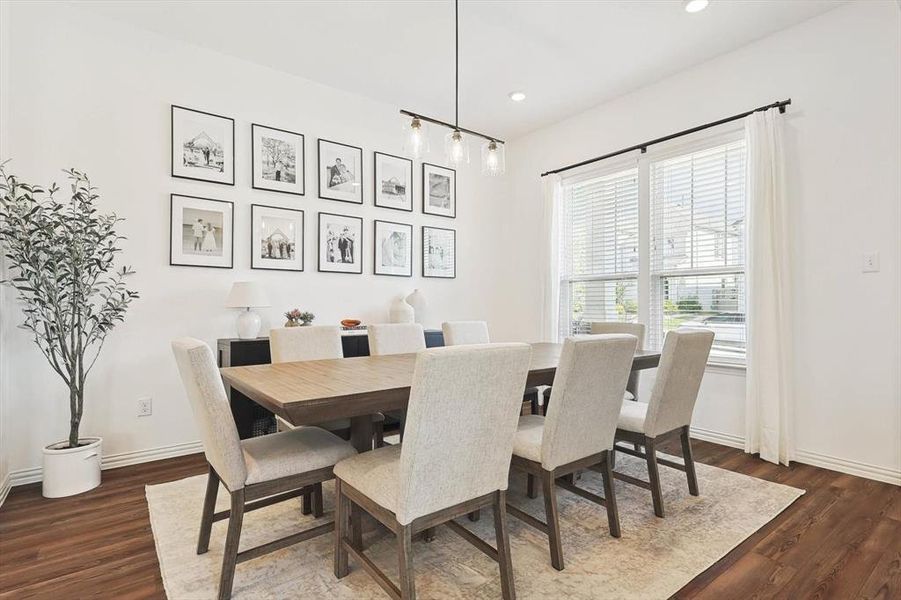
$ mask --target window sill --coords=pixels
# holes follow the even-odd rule
[[[714,362],[707,363],[706,371],[711,372],[737,376],[744,376],[746,372],[746,364]]]

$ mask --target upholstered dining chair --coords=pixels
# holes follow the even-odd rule
[[[522,394],[529,368],[531,351],[527,344],[490,344],[486,345],[433,348],[417,354],[408,406],[408,419],[405,440],[398,446],[387,446],[338,463],[335,468],[337,504],[334,571],[338,579],[348,575],[348,554],[358,561],[390,596],[404,600],[416,598],[411,551],[413,534],[443,523],[499,563],[503,598],[512,599],[515,595],[506,517],[506,493],[513,441]],[[399,586],[393,583],[363,554],[360,529],[360,507],[392,531],[397,537]],[[453,520],[478,508],[492,506],[497,544],[493,547]],[[472,418],[457,418],[461,411]]]
[[[646,333],[646,326],[642,323],[630,323],[610,321],[598,322],[590,322],[590,334],[627,334],[635,336],[638,340],[637,350],[644,350]],[[639,381],[639,371],[631,371],[624,395],[624,400],[636,400]],[[544,391],[544,398],[543,411],[533,410],[534,415],[540,412],[547,413],[551,393],[551,389],[549,388]]]
[[[689,434],[692,415],[714,337],[713,331],[699,329],[680,329],[667,333],[649,402],[623,402],[614,440],[634,443],[634,449],[618,445],[613,450],[645,459],[650,481],[645,481],[617,472],[615,478],[651,491],[654,511],[658,517],[665,517],[659,475],[658,464],[684,471],[687,477],[690,495],[698,496],[699,491]],[[656,457],[657,445],[675,436],[681,439],[683,464]],[[638,449],[640,445],[644,447],[643,453]]]
[[[313,486],[333,478],[333,466],[339,461],[357,453],[349,443],[319,427],[301,427],[288,431],[240,440],[223,383],[210,348],[202,341],[190,338],[181,338],[172,342],[173,353],[198,426],[209,470],[197,548],[197,554],[208,552],[213,521],[229,519],[219,586],[218,599],[225,599],[231,596],[236,564],[332,531],[333,523],[326,523],[253,548],[238,551],[244,513],[298,496]],[[230,510],[214,513],[220,482],[230,492]]]
[[[635,335],[574,336],[565,340],[554,380],[552,400],[546,416],[526,415],[520,417],[517,433],[514,438],[512,468],[528,474],[529,496],[534,497],[534,477],[541,478],[546,518],[544,522],[513,506],[508,506],[509,513],[548,535],[552,567],[562,571],[564,565],[556,496],[557,486],[606,507],[610,535],[620,538],[620,526],[615,496],[612,467],[609,458],[625,389],[637,343]],[[592,466],[603,474],[604,497],[575,486],[575,480],[565,477]]]
[[[368,326],[368,332],[370,355],[375,356],[410,353],[415,353],[426,348],[423,328],[420,324],[412,323],[397,323],[393,324],[373,324]],[[405,429],[405,411],[385,411],[387,415],[398,421],[400,429],[399,434],[402,441]]]

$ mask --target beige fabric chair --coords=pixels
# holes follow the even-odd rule
[[[456,321],[442,323],[442,330],[445,346],[480,344],[485,344],[490,343],[489,330],[486,322],[482,321]]]
[[[418,352],[426,347],[425,343],[424,330],[420,324],[410,323],[397,323],[393,324],[374,324],[368,326],[369,347],[371,356],[375,356]]]
[[[509,506],[509,513],[548,534],[552,565],[559,570],[563,569],[562,546],[556,500],[557,485],[606,507],[610,535],[620,537],[620,527],[613,484],[613,475],[609,455],[613,448],[614,435],[638,339],[634,336],[623,334],[577,336],[565,339],[552,390],[552,400],[546,417],[538,415],[527,415],[520,417],[518,430],[514,439],[512,467],[528,473],[530,494],[534,494],[534,477],[540,477],[543,487],[546,519],[543,523],[519,509]],[[557,481],[589,466],[601,471],[604,484],[604,498],[576,487],[573,479]]]
[[[714,337],[713,331],[698,329],[682,329],[668,332],[665,339],[655,382],[649,402],[623,402],[616,433],[616,441],[631,442],[636,445],[635,449],[616,445],[614,449],[646,460],[649,474],[648,482],[617,473],[617,479],[651,490],[655,514],[659,517],[665,517],[659,478],[658,463],[686,472],[690,494],[699,495],[696,473],[691,448],[689,433],[692,415]],[[674,437],[681,439],[684,460],[682,464],[656,457],[656,449],[661,442]],[[644,453],[637,450],[640,445],[645,447]]]
[[[641,323],[607,322],[590,322],[590,334],[629,334],[635,336],[638,340],[637,351],[645,350],[646,328],[645,324]],[[624,397],[627,400],[636,400],[638,396],[639,372],[637,371],[631,373]]]
[[[272,363],[305,361],[343,358],[343,350],[340,329],[336,326],[301,326],[286,328],[277,328],[270,331],[270,350]],[[350,437],[350,419],[346,418],[315,424],[319,427],[337,433],[346,440]],[[384,416],[379,413],[373,415],[374,445],[379,448],[383,443],[383,432]],[[279,418],[281,424],[288,428],[294,426]]]
[[[347,552],[365,565],[377,581],[391,596],[406,599],[415,598],[410,541],[415,533],[444,523],[500,563],[503,598],[514,598],[512,567],[507,536],[505,498],[514,436],[522,394],[529,368],[531,349],[527,344],[489,344],[485,345],[436,348],[418,353],[410,394],[406,434],[402,445],[375,450],[336,464],[336,491],[339,511],[336,524],[335,575],[340,578],[348,574]],[[348,514],[355,515],[357,506],[363,508],[397,535],[401,583],[398,588],[377,570],[363,554],[359,539],[359,518],[352,517],[351,535],[347,536]],[[497,545],[496,550],[452,520],[487,505],[493,507]],[[458,419],[461,412],[472,418]]]
[[[224,386],[210,348],[204,342],[190,338],[182,338],[172,342],[173,353],[197,423],[209,468],[209,473],[197,549],[198,555],[207,552],[213,521],[229,519],[218,598],[230,598],[236,564],[255,557],[331,531],[331,522],[257,547],[237,552],[244,513],[309,492],[311,487],[333,478],[332,468],[336,462],[356,454],[352,446],[331,433],[316,427],[300,427],[290,431],[244,440],[239,439]],[[216,499],[220,482],[225,485],[231,496],[230,510],[214,514]],[[321,515],[321,504],[314,511]]]

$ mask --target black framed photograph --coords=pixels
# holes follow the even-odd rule
[[[234,205],[232,202],[220,200],[175,194],[170,195],[170,265],[221,268],[233,268]]]
[[[251,269],[303,271],[304,265],[304,211],[264,205],[251,204]]]
[[[362,167],[362,149],[358,147],[330,141],[319,138],[318,143],[318,168],[319,198],[363,204]]]
[[[359,217],[320,212],[319,216],[318,263],[318,270],[322,272],[328,272],[362,274],[363,224],[363,219]]]
[[[173,177],[231,185],[235,185],[235,164],[234,119],[206,112],[175,105],[171,105],[171,173]]]
[[[422,246],[423,252],[422,273],[423,277],[438,278],[455,278],[456,274],[455,239],[456,230],[434,227],[422,226]]]
[[[422,167],[423,179],[422,183],[423,203],[423,213],[452,218],[456,217],[456,189],[455,182],[456,172],[452,169],[423,162]]]
[[[374,152],[374,205],[379,207],[412,212],[413,208],[412,181],[413,177],[413,160],[379,152]]]
[[[252,145],[252,188],[297,195],[305,195],[304,147],[304,138],[302,134],[252,123],[251,131]]]
[[[413,243],[413,225],[386,221],[374,220],[374,274],[391,276],[412,277]]]

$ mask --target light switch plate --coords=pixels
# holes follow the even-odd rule
[[[867,273],[879,272],[879,254],[876,250],[872,252],[865,252],[863,255],[862,272]]]
[[[138,399],[138,405],[137,416],[141,417],[144,416],[152,416],[152,397],[144,397]]]

